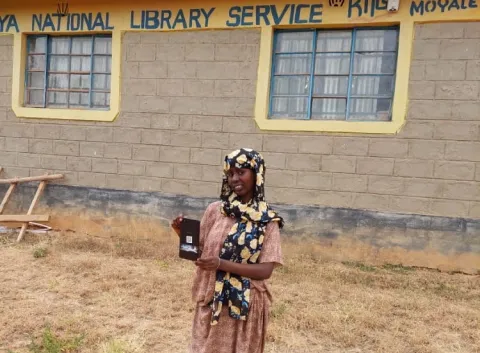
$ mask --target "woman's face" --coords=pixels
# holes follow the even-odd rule
[[[246,203],[252,199],[254,194],[255,180],[255,173],[251,169],[245,168],[241,168],[231,167],[227,173],[228,183],[232,191],[233,191],[241,198],[243,203]]]

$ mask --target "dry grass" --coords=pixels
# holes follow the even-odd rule
[[[15,245],[13,236],[0,236],[0,352],[29,352],[28,345],[39,338],[47,326],[60,337],[84,336],[79,353],[135,353],[186,352],[193,310],[190,300],[190,287],[193,265],[177,258],[177,241],[172,234],[159,234],[158,228],[142,225],[141,233],[134,226],[91,235],[74,233],[63,233],[50,236],[29,234],[23,244]],[[286,266],[277,270],[270,283],[275,299],[273,306],[267,346],[267,353],[299,352],[389,352],[427,353],[432,352],[480,352],[480,281],[479,277],[392,266],[378,268],[355,263],[334,263],[320,257],[320,245],[309,240],[284,241]]]

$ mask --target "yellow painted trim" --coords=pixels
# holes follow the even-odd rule
[[[274,30],[271,26],[262,28],[261,37],[259,62],[255,110],[255,119],[260,129],[266,130],[289,131],[311,131],[334,132],[369,133],[388,134],[393,134],[399,131],[405,121],[407,110],[409,77],[413,44],[414,26],[414,22],[404,22],[400,26],[399,44],[394,98],[392,112],[392,121],[386,122],[360,122],[304,120],[272,119],[268,119],[273,43],[273,34]]]
[[[112,66],[111,79],[110,110],[104,110],[57,109],[47,108],[32,108],[23,106],[24,98],[24,91],[26,56],[26,35],[22,33],[16,34],[14,36],[13,71],[13,77],[18,77],[18,79],[12,80],[12,108],[17,117],[22,118],[39,118],[50,119],[73,120],[98,121],[110,122],[114,120],[118,115],[120,111],[120,90],[121,82],[120,78],[122,57],[121,42],[121,33],[118,29],[112,32]],[[60,34],[70,34],[68,32]],[[88,34],[95,34],[91,32]]]

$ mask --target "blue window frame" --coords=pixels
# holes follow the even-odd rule
[[[25,95],[24,103],[26,107],[49,108],[94,109],[99,110],[108,109],[110,105],[111,77],[112,44],[110,35],[55,36],[45,35],[32,35],[27,37],[27,60],[25,78]]]
[[[330,120],[353,121],[390,121],[393,102],[398,49],[398,26],[393,27],[340,29],[336,30],[277,30],[274,35],[274,47],[271,80],[269,119]]]

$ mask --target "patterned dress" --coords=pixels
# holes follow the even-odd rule
[[[251,280],[251,289],[250,310],[246,321],[232,319],[228,314],[228,307],[224,305],[218,325],[211,326],[212,310],[209,305],[214,295],[215,279],[215,271],[207,271],[197,268],[194,280],[192,293],[194,302],[196,305],[193,325],[191,353],[263,353],[264,347],[271,296],[265,281]],[[218,256],[228,233],[234,224],[235,220],[225,216],[220,211],[222,203],[216,202],[209,205],[202,220],[200,236],[200,245],[203,249],[203,257]],[[283,265],[278,222],[270,222],[266,228],[264,243],[259,259],[259,263],[266,263],[271,262],[277,265]]]

